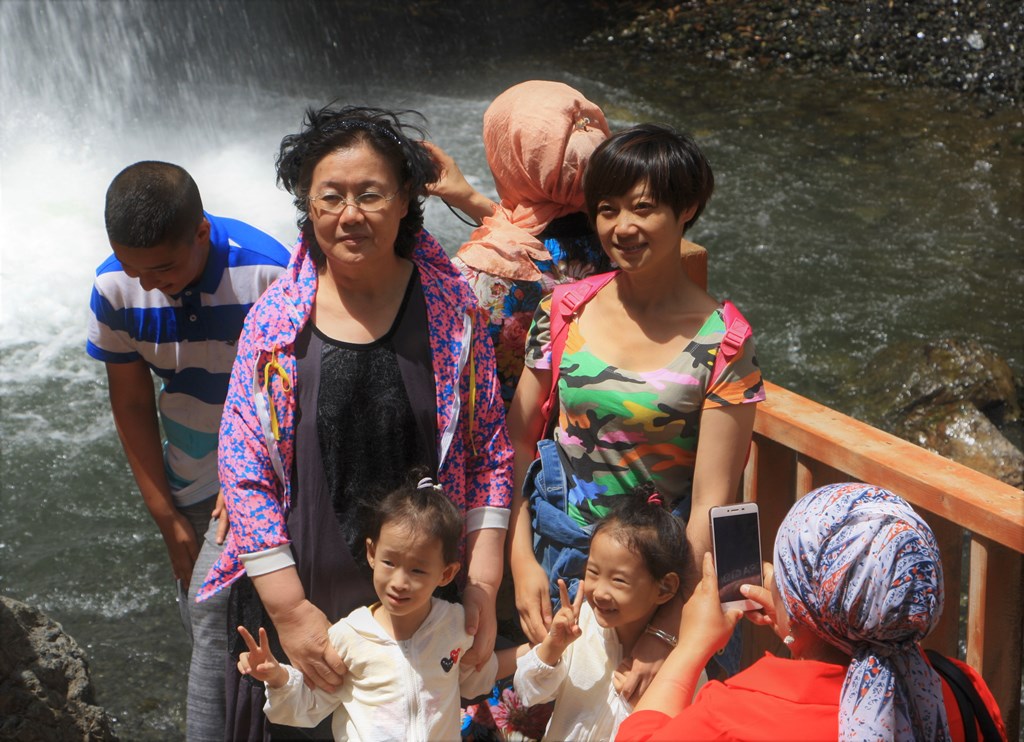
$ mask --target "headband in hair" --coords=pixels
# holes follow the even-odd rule
[[[371,121],[349,118],[332,121],[321,127],[321,133],[325,134],[356,129],[370,131],[392,140],[401,147],[402,142],[398,135],[389,127]]]

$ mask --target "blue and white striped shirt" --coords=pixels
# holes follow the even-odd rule
[[[200,280],[173,298],[158,290],[144,290],[138,279],[129,277],[113,254],[98,268],[92,295],[87,351],[93,357],[107,363],[127,363],[143,359],[162,382],[158,405],[166,439],[164,453],[165,467],[176,505],[182,507],[202,501],[217,492],[217,434],[239,335],[250,307],[283,270],[290,257],[288,250],[268,235],[240,221],[206,215],[211,225],[209,256]]]

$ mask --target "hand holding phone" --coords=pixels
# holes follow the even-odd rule
[[[711,507],[709,512],[712,547],[718,583],[720,601],[724,610],[735,608],[745,611],[757,610],[761,608],[759,604],[744,597],[739,589],[742,584],[762,585],[762,567],[760,543],[758,507],[756,503],[741,503],[733,505]]]

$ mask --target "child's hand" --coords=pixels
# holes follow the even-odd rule
[[[237,665],[239,672],[243,675],[249,675],[259,681],[266,682],[271,688],[280,688],[288,682],[288,671],[279,664],[270,649],[267,634],[263,627],[259,627],[259,644],[257,644],[251,635],[243,626],[239,626],[238,630],[250,651],[241,653]]]
[[[558,584],[560,596],[560,609],[553,618],[551,627],[548,634],[552,641],[562,646],[563,648],[580,636],[581,632],[578,622],[584,591],[583,592],[584,583],[581,581],[574,601],[570,605],[566,583],[560,578]]]
[[[558,583],[560,598],[560,608],[553,618],[547,635],[538,647],[538,656],[545,664],[552,665],[556,664],[567,646],[581,635],[581,629],[578,622],[584,591],[584,583],[580,581],[575,600],[570,604],[567,588],[563,580],[559,578]]]

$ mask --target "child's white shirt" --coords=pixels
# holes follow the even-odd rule
[[[631,704],[614,689],[613,673],[622,660],[622,646],[614,629],[601,627],[588,603],[582,602],[579,623],[581,635],[567,647],[556,666],[546,665],[537,655],[536,646],[518,660],[513,685],[520,700],[526,707],[556,700],[553,712],[544,736],[546,740],[582,741],[613,740],[620,724],[633,710]],[[707,680],[703,670],[698,688]]]
[[[340,687],[333,693],[306,688],[299,671],[287,665],[289,682],[277,690],[267,687],[266,716],[273,723],[312,728],[333,711],[332,732],[335,740],[457,740],[460,735],[460,697],[472,698],[491,691],[497,674],[497,659],[494,654],[481,672],[460,662],[474,638],[466,633],[463,607],[433,597],[429,616],[410,639],[396,642],[373,617],[370,608],[359,608],[329,628],[329,640],[349,669]]]

